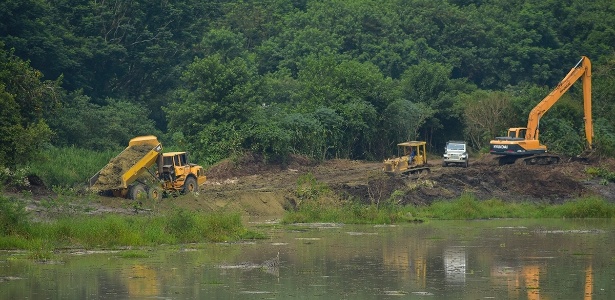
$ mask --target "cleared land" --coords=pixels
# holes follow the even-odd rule
[[[126,199],[102,197],[89,198],[80,204],[87,206],[87,213],[137,213],[160,212],[179,207],[196,211],[237,211],[246,216],[278,217],[298,202],[296,194],[298,178],[310,174],[321,184],[325,185],[341,199],[354,198],[366,203],[372,203],[388,200],[394,191],[403,191],[403,195],[395,200],[402,205],[427,205],[437,200],[458,198],[463,192],[471,192],[480,200],[496,198],[506,201],[530,201],[548,204],[557,204],[583,196],[598,195],[610,202],[615,202],[615,184],[599,178],[592,178],[585,170],[590,167],[601,167],[613,172],[615,168],[613,160],[595,159],[585,162],[581,162],[565,159],[562,163],[548,166],[529,166],[518,164],[499,166],[493,156],[487,155],[471,160],[468,168],[456,167],[443,167],[438,159],[430,161],[431,172],[414,177],[389,176],[383,173],[381,162],[372,162],[345,160],[331,160],[318,164],[301,157],[293,157],[285,164],[266,164],[258,157],[248,155],[240,159],[221,162],[206,171],[208,180],[199,194],[167,198],[158,203],[136,203]],[[41,184],[34,192],[34,200],[29,206],[30,210],[44,214],[45,208],[42,204],[53,195]]]

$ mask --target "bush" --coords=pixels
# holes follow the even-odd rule
[[[0,234],[4,236],[9,236],[13,235],[26,236],[30,234],[30,225],[28,219],[28,214],[23,203],[16,200],[12,200],[6,197],[0,196]]]

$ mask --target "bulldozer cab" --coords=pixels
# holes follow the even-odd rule
[[[413,173],[416,171],[429,170],[426,166],[427,162],[426,142],[422,141],[408,141],[397,145],[398,152],[397,157],[392,158],[384,161],[383,171],[390,173]]]
[[[427,162],[426,151],[426,142],[422,141],[408,141],[410,142],[398,143],[398,157],[403,158],[407,158],[406,162],[409,168],[411,167],[425,164]]]

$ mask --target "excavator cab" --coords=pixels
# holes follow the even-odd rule
[[[512,139],[525,139],[526,131],[527,133],[527,128],[510,128],[508,132],[508,137]]]

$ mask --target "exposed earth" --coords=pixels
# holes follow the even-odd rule
[[[277,212],[283,212],[283,207],[292,206],[296,200],[297,180],[306,174],[312,174],[319,183],[323,183],[343,199],[351,197],[367,204],[387,200],[395,190],[404,191],[403,196],[396,198],[397,203],[401,205],[427,205],[437,200],[455,199],[465,192],[474,194],[477,199],[484,200],[497,198],[506,201],[529,201],[550,204],[557,204],[583,196],[597,195],[615,203],[615,184],[593,177],[586,172],[587,167],[601,167],[610,171],[615,170],[614,161],[594,159],[586,162],[573,161],[567,158],[561,164],[530,166],[519,164],[499,166],[493,155],[485,155],[470,161],[469,167],[442,167],[439,159],[428,161],[432,172],[408,177],[390,176],[382,173],[382,163],[346,160],[332,160],[319,164],[312,164],[306,160],[295,157],[287,167],[266,165],[259,163],[257,158],[247,156],[243,161],[222,163],[210,169],[208,173],[208,181],[202,194],[203,200],[223,207],[232,203],[246,203],[254,205],[255,210],[251,211],[242,204],[248,213],[262,214],[267,212],[257,208],[262,204]]]
[[[109,212],[133,214],[138,213],[158,212],[177,207],[198,211],[236,211],[245,216],[278,217],[302,200],[297,197],[298,179],[312,176],[318,184],[326,186],[333,194],[335,199],[353,199],[368,203],[389,200],[394,191],[398,191],[394,201],[401,205],[427,205],[437,200],[457,199],[464,192],[473,193],[477,199],[483,200],[496,198],[506,201],[530,201],[548,204],[557,204],[583,196],[598,195],[610,202],[615,202],[615,184],[588,174],[586,170],[590,167],[601,167],[613,172],[615,164],[612,160],[598,159],[582,162],[565,159],[560,164],[545,166],[528,166],[521,164],[499,166],[493,156],[485,155],[471,159],[469,167],[442,167],[438,158],[428,161],[432,172],[408,177],[390,176],[382,173],[382,163],[335,159],[318,164],[301,157],[292,157],[287,164],[265,164],[259,156],[247,155],[240,159],[224,161],[206,170],[208,179],[198,194],[166,198],[157,203],[137,203],[127,199],[92,196],[83,196],[87,213],[102,213]],[[34,200],[27,208],[40,214],[45,214],[45,202],[52,198],[47,190],[41,188],[33,192]]]

